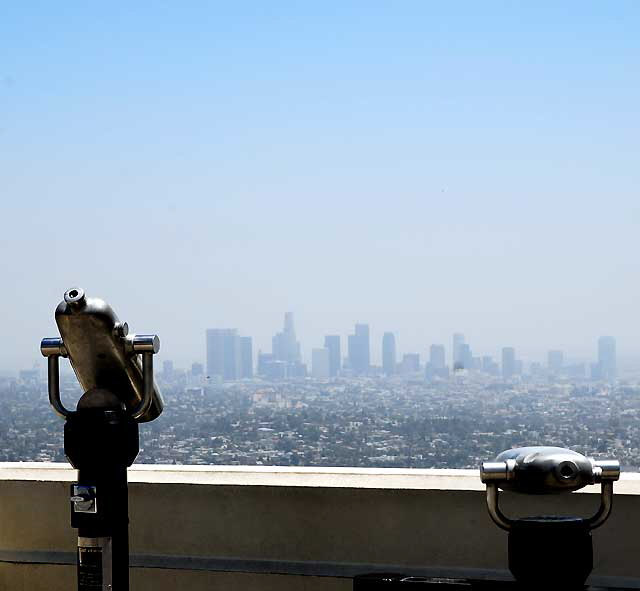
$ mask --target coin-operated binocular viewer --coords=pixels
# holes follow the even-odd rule
[[[509,532],[508,541],[509,569],[519,583],[528,587],[579,588],[583,586],[593,567],[593,555],[591,531],[604,523],[611,513],[613,496],[613,482],[619,479],[620,468],[617,460],[596,461],[571,450],[555,447],[525,447],[508,450],[499,454],[493,462],[483,462],[480,469],[481,479],[487,488],[487,505],[490,516],[498,526]],[[530,517],[511,519],[504,515],[499,507],[499,489],[534,495],[541,495],[577,491],[586,485],[601,484],[600,507],[592,517],[556,516]]]
[[[163,409],[163,401],[153,379],[153,355],[159,351],[159,338],[154,335],[129,335],[127,323],[121,323],[109,305],[100,299],[86,297],[82,289],[69,289],[54,313],[61,337],[42,339],[41,352],[48,360],[48,378],[49,400],[55,411],[65,419],[64,434],[64,450],[69,461],[78,471],[78,482],[71,486],[71,526],[78,529],[78,591],[129,591],[128,509],[127,468],[132,465],[139,452],[139,423],[151,421],[159,416]],[[84,393],[79,399],[75,412],[65,408],[60,398],[59,357],[68,357]]]

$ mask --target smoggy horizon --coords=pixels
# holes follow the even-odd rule
[[[3,286],[0,297],[5,338],[0,346],[0,370],[9,371],[44,363],[37,348],[42,337],[57,334],[53,313],[65,290],[75,285],[108,302],[133,331],[158,333],[162,343],[160,357],[183,367],[205,358],[205,329],[228,326],[254,338],[254,351],[268,351],[286,310],[293,310],[305,360],[328,334],[350,335],[356,321],[370,324],[372,361],[379,364],[382,333],[395,332],[399,351],[426,353],[431,342],[445,344],[450,359],[452,332],[464,333],[475,354],[498,356],[503,346],[514,346],[522,359],[543,362],[548,349],[562,349],[568,358],[595,359],[598,336],[615,336],[619,359],[640,359],[636,323],[640,286],[637,254],[640,250],[637,152],[640,48],[640,5],[635,3],[545,2],[528,5],[433,4],[409,1],[400,8],[355,1],[328,5],[174,5],[97,6],[74,3],[31,8],[17,4],[7,6],[0,27],[0,118]]]

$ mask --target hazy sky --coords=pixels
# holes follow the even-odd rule
[[[5,2],[0,10],[0,179],[3,336],[0,346],[0,369],[14,370],[37,362],[40,337],[56,335],[53,310],[67,288],[78,285],[108,300],[134,331],[159,333],[164,356],[182,365],[203,359],[206,327],[237,327],[265,351],[286,310],[293,310],[306,359],[327,333],[349,334],[355,321],[371,323],[374,361],[383,331],[396,331],[400,352],[425,351],[431,342],[445,342],[449,356],[452,331],[464,332],[476,354],[497,354],[503,344],[532,359],[550,348],[564,348],[569,356],[593,355],[599,334],[616,335],[620,356],[640,356],[640,232],[640,35],[640,3],[634,2],[364,2],[175,2],[99,3]]]

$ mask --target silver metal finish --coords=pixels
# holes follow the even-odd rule
[[[59,357],[67,357],[67,353],[61,338],[44,338],[41,343],[41,351],[48,361],[48,386],[49,400],[56,413],[62,417],[67,417],[70,412],[64,406],[61,401],[59,379]]]
[[[85,301],[85,291],[81,288],[70,288],[64,295],[64,301],[68,304],[73,306],[75,305],[79,306],[84,305]]]
[[[131,412],[132,416],[135,420],[139,420],[147,414],[152,406],[154,397],[153,376],[153,358],[154,352],[150,351],[143,351],[142,356],[143,386],[143,396],[139,405]]]
[[[117,322],[114,327],[114,336],[122,338],[127,337],[129,329],[128,325],[125,321],[124,323]]]
[[[603,481],[601,485],[601,504],[596,514],[588,520],[589,525],[592,530],[602,525],[608,518],[612,510],[613,496],[613,481]]]
[[[160,345],[159,338],[155,335],[130,335],[125,340],[125,348],[130,353],[140,353],[149,352],[155,354],[159,352]]]
[[[616,460],[599,460],[593,462],[594,468],[594,474],[597,474],[595,481],[597,483],[605,481],[614,481],[619,479],[620,475],[620,463]]]
[[[500,511],[498,501],[500,489],[529,494],[549,494],[574,491],[592,484],[601,483],[601,500],[600,507],[596,514],[587,521],[591,529],[595,529],[604,523],[611,512],[613,496],[613,482],[619,479],[620,473],[619,461],[607,460],[596,461],[571,450],[554,447],[525,447],[505,451],[498,455],[494,461],[482,463],[480,470],[481,479],[487,486],[487,508],[492,519],[501,529],[509,530],[514,523]]]
[[[79,382],[85,393],[94,390],[106,390],[116,395],[124,404],[129,412],[140,422],[152,421],[161,414],[164,404],[159,390],[154,382],[152,355],[159,351],[159,338],[155,335],[128,335],[128,324],[120,322],[111,307],[99,298],[88,298],[82,288],[73,288],[64,293],[64,298],[55,311],[55,318],[62,337],[42,339],[41,353],[49,359],[49,395],[51,404],[58,414],[65,417],[71,412],[60,403],[58,356],[68,356]]]
[[[56,337],[54,338],[46,338],[42,339],[41,344],[41,352],[43,356],[47,357],[56,355],[58,356],[67,357],[67,352],[63,342],[61,338]]]
[[[498,499],[499,491],[498,486],[494,481],[487,484],[486,494],[487,496],[486,500],[489,513],[493,521],[501,528],[508,531],[511,527],[513,522],[504,515],[499,508]]]
[[[593,461],[578,453],[568,449],[553,447],[526,447],[508,450],[498,455],[493,463],[503,462],[508,476],[500,482],[500,488],[528,494],[548,494],[576,490],[595,482],[594,467]]]
[[[496,481],[500,482],[509,480],[513,478],[515,474],[514,467],[515,469],[515,460],[507,460],[509,461],[493,462],[483,462],[480,469],[482,482],[485,483]]]

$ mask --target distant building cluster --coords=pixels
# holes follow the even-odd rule
[[[239,336],[237,329],[210,329],[206,331],[207,355],[207,375],[216,376],[222,381],[234,381],[253,377],[253,364],[252,341],[251,337]]]
[[[598,340],[598,359],[588,367],[583,363],[566,363],[563,351],[549,350],[546,367],[540,363],[531,363],[526,373],[523,361],[518,358],[514,347],[508,346],[502,348],[500,360],[487,355],[476,356],[462,333],[453,333],[450,365],[447,361],[445,344],[433,344],[429,347],[427,359],[422,364],[419,352],[406,353],[399,357],[394,332],[385,332],[382,337],[381,350],[382,366],[376,366],[371,363],[370,328],[368,324],[356,323],[353,334],[348,335],[346,355],[342,356],[341,335],[325,335],[323,347],[312,348],[310,368],[303,362],[300,343],[296,336],[293,314],[287,311],[282,330],[273,336],[271,353],[258,351],[255,373],[259,378],[275,381],[279,381],[310,376],[316,379],[327,379],[339,377],[353,377],[398,376],[413,379],[422,379],[429,382],[450,380],[453,374],[461,372],[479,372],[506,380],[512,380],[524,375],[562,377],[613,382],[617,379],[616,342],[614,337],[604,336]],[[206,375],[213,382],[227,382],[254,378],[254,357],[251,337],[239,336],[237,329],[208,329],[206,333],[207,358]]]
[[[454,371],[448,381],[425,381],[382,376],[315,379],[311,377],[272,382],[257,379],[208,384],[198,363],[189,372],[166,363],[157,376],[166,404],[164,414],[141,429],[141,449],[138,462],[147,463],[444,468],[470,468],[511,446],[552,445],[574,449],[585,454],[619,459],[626,470],[640,468],[640,377],[621,380],[614,384],[531,374],[509,381],[482,372]],[[48,404],[45,373],[26,371],[12,378],[0,378],[0,461],[65,461],[63,446],[63,423]],[[68,371],[61,374],[61,387],[64,400],[77,401],[82,392],[74,375]]]
[[[163,463],[402,467],[470,467],[506,448],[531,444],[553,445],[619,458],[626,467],[640,468],[640,377],[618,379],[616,340],[606,335],[597,341],[597,359],[591,364],[569,362],[561,349],[549,350],[545,363],[524,364],[513,347],[503,347],[499,359],[476,355],[462,333],[453,334],[450,352],[444,344],[430,344],[425,361],[415,351],[399,355],[396,334],[386,331],[381,338],[381,365],[371,364],[370,325],[356,324],[343,352],[341,335],[325,335],[323,346],[312,349],[309,369],[303,361],[292,313],[286,313],[282,329],[273,336],[271,353],[258,352],[255,367],[251,338],[232,328],[213,328],[206,331],[206,364],[193,363],[190,368],[176,368],[171,360],[165,360],[156,375],[167,404],[164,414],[144,428],[139,461]],[[13,377],[0,377],[0,459],[6,461],[64,461],[61,423],[48,404],[46,377],[40,369],[28,369]],[[76,401],[82,393],[73,372],[61,372],[62,399]]]

